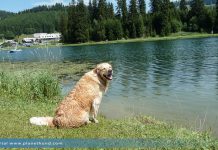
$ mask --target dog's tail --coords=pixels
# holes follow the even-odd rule
[[[31,117],[30,119],[30,123],[35,125],[44,126],[42,125],[46,126],[50,126],[53,127],[54,126],[53,121],[53,117]]]

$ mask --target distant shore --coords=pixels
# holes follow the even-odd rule
[[[111,41],[107,41],[93,42],[94,41],[84,43],[70,44],[62,44],[62,46],[78,46],[93,45],[110,44],[126,43],[139,42],[153,41],[170,40],[183,39],[200,38],[214,37],[218,37],[218,34],[199,33],[194,33],[184,32],[180,32],[182,33],[177,33],[169,35],[170,36],[162,37],[146,37],[142,38],[128,39],[124,39]]]
[[[46,47],[46,48],[50,47],[67,46],[83,46],[94,45],[111,44],[128,43],[139,42],[154,41],[171,40],[184,39],[199,38],[216,37],[218,37],[218,34],[199,33],[185,32],[177,32],[179,33],[174,33],[168,36],[164,37],[147,37],[131,39],[125,39],[109,41],[98,41],[100,42],[91,41],[83,43],[71,43],[73,44],[64,43],[48,44],[50,43],[43,45],[34,45],[30,47],[20,46],[18,46],[18,49],[35,48],[42,48]],[[4,48],[0,48],[0,50],[10,50],[14,48],[12,47],[8,47]]]

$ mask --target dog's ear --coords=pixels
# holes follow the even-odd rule
[[[94,68],[93,72],[94,70],[94,73],[99,74],[99,70],[98,65]]]

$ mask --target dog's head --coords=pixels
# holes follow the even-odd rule
[[[112,67],[109,63],[100,63],[102,64],[98,64],[94,70],[96,74],[100,77],[102,78],[100,79],[107,80],[112,80],[112,76],[113,72]]]

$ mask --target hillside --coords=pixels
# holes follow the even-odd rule
[[[0,34],[4,34],[7,32],[11,32],[17,35],[21,34],[22,33],[27,34],[31,34],[37,32],[49,32],[47,33],[53,32],[58,30],[59,19],[60,17],[61,12],[59,11],[42,11],[44,12],[30,13],[18,14],[7,18],[0,21]]]
[[[216,4],[216,0],[203,0],[205,5],[215,5]],[[180,0],[176,0],[174,3],[176,7],[179,7],[180,3]],[[191,0],[186,0],[188,6],[189,5],[191,4]]]
[[[19,14],[28,13],[32,13],[46,11],[57,11],[64,10],[68,7],[66,6],[64,6],[64,5],[60,3],[56,3],[55,5],[50,6],[44,5],[33,7],[34,8],[24,10],[18,13]]]
[[[1,10],[0,11],[0,20],[1,20],[10,16],[14,15],[14,13]]]
[[[61,13],[65,10],[66,7],[61,4],[57,4],[53,6],[42,6],[34,7],[34,8],[22,11],[16,14],[3,11],[0,11],[0,17],[2,18],[0,21],[0,35],[3,36],[8,39],[14,38],[15,35],[28,34],[32,34],[38,32],[44,32],[49,33],[57,31],[59,31],[59,22]]]
[[[216,0],[204,0],[205,5],[209,5],[216,4]]]

